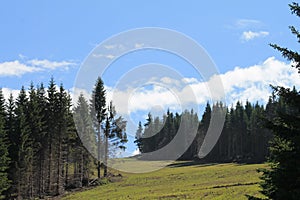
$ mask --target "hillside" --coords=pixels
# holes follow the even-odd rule
[[[259,175],[255,169],[267,167],[265,164],[249,164],[245,165],[233,164],[215,164],[205,165],[189,162],[175,162],[174,164],[162,169],[151,173],[137,174],[122,173],[122,180],[106,184],[87,191],[73,193],[62,198],[66,200],[97,199],[246,199],[245,194],[260,196],[259,192]],[[154,160],[151,164],[155,164]]]

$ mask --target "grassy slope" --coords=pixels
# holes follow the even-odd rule
[[[108,184],[89,190],[83,192],[73,193],[63,199],[77,200],[90,199],[154,199],[246,199],[245,194],[260,196],[258,190],[259,175],[256,171],[256,169],[266,167],[266,165],[262,164],[243,165],[231,164],[205,165],[196,165],[191,163],[177,162],[173,165],[151,173],[137,174],[122,173],[123,177],[122,181]],[[150,163],[155,165],[155,162]]]

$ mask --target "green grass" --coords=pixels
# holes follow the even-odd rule
[[[259,180],[259,175],[256,171],[257,168],[263,168],[268,167],[264,164],[251,164],[247,165],[229,164],[202,165],[189,162],[177,162],[172,165],[154,172],[140,174],[122,173],[123,176],[122,181],[111,183],[97,187],[93,189],[70,194],[62,199],[79,200],[88,199],[90,200],[97,199],[248,199],[244,196],[247,194],[261,197],[258,184]],[[162,161],[151,161],[151,166],[154,166],[155,164],[162,165]],[[141,167],[145,167],[146,163],[141,163]]]

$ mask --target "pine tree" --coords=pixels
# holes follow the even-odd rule
[[[56,148],[55,150],[56,154],[56,168],[55,166],[56,172],[56,183],[55,194],[58,195],[62,193],[64,189],[63,184],[64,184],[63,177],[64,179],[63,170],[65,164],[64,153],[65,155],[64,146],[64,141],[66,140],[68,128],[68,121],[67,121],[71,104],[69,101],[69,97],[62,84],[61,84],[59,88],[59,92],[57,93],[56,104],[56,112],[55,114],[56,118],[56,122],[57,132],[54,134],[57,134],[53,137],[56,138],[55,144]]]
[[[8,177],[8,172],[10,161],[8,149],[9,147],[9,142],[5,128],[5,119],[6,115],[5,108],[5,100],[2,93],[2,89],[0,87],[0,199],[2,199],[3,192],[5,192],[10,186],[10,181]]]
[[[114,106],[111,100],[107,109],[108,112],[106,116],[104,132],[104,143],[105,147],[104,152],[104,176],[106,177],[108,174],[107,168],[109,155],[110,151],[109,146],[111,146],[111,148],[117,148],[117,150],[122,149],[120,150],[125,150],[125,146],[123,145],[127,142],[126,127],[126,121],[120,116],[116,118],[117,114]],[[111,152],[113,152],[113,149],[111,149]]]
[[[94,124],[97,131],[97,157],[98,161],[97,162],[97,166],[98,178],[100,178],[101,160],[101,137],[102,139],[101,131],[103,124],[104,121],[106,117],[106,93],[102,79],[99,77],[96,82],[95,85],[92,95],[91,104],[91,116],[92,114]]]
[[[35,144],[37,148],[36,151],[36,166],[39,179],[37,181],[37,196],[42,199],[45,192],[45,179],[46,165],[46,161],[47,143],[47,117],[46,119],[47,113],[47,101],[45,89],[43,84],[41,82],[41,84],[37,86],[36,93],[36,97],[32,98],[33,99],[34,99],[33,107],[35,111],[35,114],[39,117],[32,117],[36,119],[35,126],[34,125],[36,134],[34,134],[34,136],[36,144]]]
[[[42,108],[39,104],[39,100],[38,91],[34,88],[33,83],[30,85],[29,94],[28,109],[27,114],[28,118],[27,119],[29,126],[30,131],[32,140],[33,140],[33,144],[32,148],[33,148],[34,157],[31,163],[33,167],[32,172],[30,175],[30,183],[27,184],[30,186],[32,192],[31,196],[36,196],[38,193],[40,197],[41,196],[42,177],[42,174],[43,166],[41,165],[43,161],[42,160],[44,149],[43,142],[45,134],[44,130],[45,122],[43,117]],[[41,178],[37,179],[32,178],[35,177],[41,177]]]
[[[203,144],[204,139],[207,133],[211,118],[212,110],[210,105],[209,102],[207,102],[204,113],[203,112],[202,118],[200,122],[199,129],[199,134],[200,134],[198,138],[197,144],[199,145],[197,152],[199,152],[201,148],[200,148]],[[208,152],[200,152],[200,156],[206,156]]]
[[[141,152],[142,146],[141,147],[141,142],[143,131],[143,129],[141,121],[139,121],[138,128],[136,132],[136,134],[134,144],[135,142],[137,146],[140,152]]]
[[[27,112],[28,110],[28,98],[25,90],[23,86],[16,101],[16,111],[15,109],[16,117],[16,129],[18,140],[17,146],[18,150],[16,167],[17,175],[16,173],[17,183],[17,192],[18,198],[31,198],[32,193],[30,185],[30,179],[32,171],[33,149],[33,141],[30,132],[29,124],[27,120],[28,118]]]
[[[153,134],[153,121],[151,113],[148,113],[148,118],[146,119],[146,123],[144,125],[145,128],[144,129],[143,137],[141,141],[141,145],[143,148],[142,153],[147,153],[153,151],[155,145],[152,138],[151,137]]]
[[[89,170],[91,166],[90,165],[93,160],[91,156],[92,153],[92,155],[96,155],[95,149],[96,150],[95,144],[96,146],[96,138],[94,134],[92,125],[92,121],[89,114],[89,106],[86,100],[83,95],[81,93],[78,99],[76,107],[74,109],[74,121],[76,125],[78,136],[81,140],[82,144],[80,146],[80,152],[82,160],[83,165],[82,168],[83,168],[82,173],[82,181],[87,180],[85,181],[88,186],[89,183],[89,178],[90,172]]]
[[[47,172],[45,183],[45,190],[47,194],[54,194],[53,187],[54,189],[53,185],[55,181],[55,177],[56,171],[54,170],[55,162],[55,152],[54,152],[56,140],[57,140],[56,136],[57,136],[57,101],[58,96],[55,82],[53,76],[50,80],[47,92],[46,111],[46,126],[47,126],[45,138],[47,145],[47,149],[46,153],[47,159],[47,164],[46,168]]]
[[[7,133],[10,146],[8,147],[9,155],[10,159],[11,159],[9,168],[8,173],[9,171],[9,178],[11,181],[11,186],[8,191],[8,194],[11,199],[13,195],[17,193],[17,181],[16,166],[18,158],[17,156],[18,154],[18,136],[16,130],[16,123],[15,108],[15,104],[14,99],[12,94],[10,94],[6,106],[6,113],[7,111],[6,120],[6,125],[5,129]]]
[[[262,189],[262,193],[270,199],[300,199],[300,123],[300,93],[294,88],[293,90],[278,86],[273,88],[274,92],[279,108],[273,117],[270,117],[267,123],[267,127],[271,130],[274,135],[274,139],[271,141],[269,162],[270,160],[270,169],[265,169],[261,178],[264,181],[261,183]],[[300,56],[298,52],[291,50],[287,48],[283,48],[272,43],[271,46],[282,53],[282,56],[295,63],[291,66],[297,69],[300,74]],[[292,13],[300,17],[300,6],[296,3],[289,4]],[[298,38],[298,43],[300,43],[300,34],[294,26],[290,26],[291,32]]]

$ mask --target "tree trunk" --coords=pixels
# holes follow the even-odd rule
[[[47,193],[49,193],[50,195],[51,191],[51,174],[52,166],[51,168],[52,160],[52,140],[50,135],[49,139],[48,156],[48,167],[47,182]]]
[[[65,185],[67,188],[69,183],[68,182],[69,168],[69,144],[67,144],[67,149],[66,158],[66,162],[65,177]]]
[[[58,152],[57,159],[57,173],[56,188],[56,195],[59,195],[61,192],[60,188],[61,186],[61,180],[60,182],[61,177],[60,172],[61,174],[61,154],[62,156],[61,149],[61,135],[59,135],[58,146],[58,150],[57,154]],[[61,134],[61,131],[60,132]]]
[[[104,177],[107,177],[107,168],[108,154],[108,133],[106,133],[105,136],[105,151],[104,166]],[[108,131],[107,129],[106,132]]]
[[[97,160],[98,158],[97,166],[98,176],[99,180],[101,178],[100,173],[101,164],[100,162],[101,158],[100,153],[101,155],[100,145],[101,141],[100,126],[100,122],[98,125],[97,135],[98,133],[97,137],[98,135],[97,148]]]

